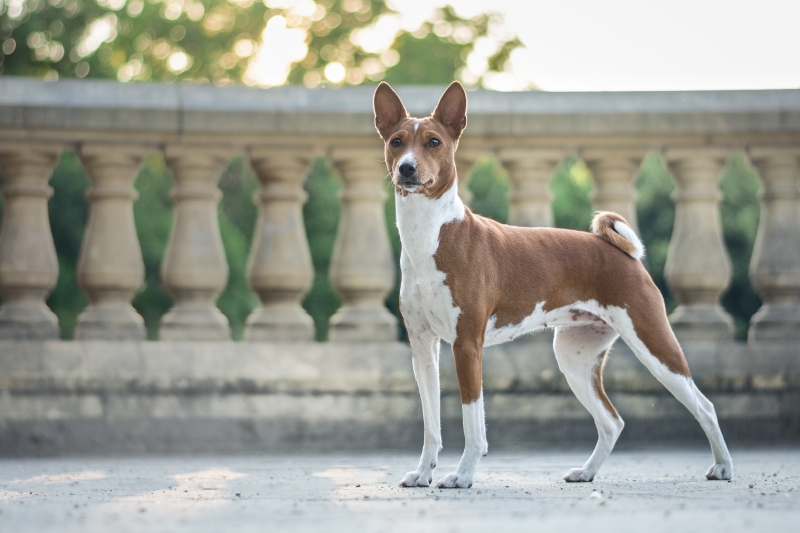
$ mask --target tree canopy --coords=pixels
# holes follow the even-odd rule
[[[415,28],[403,28],[403,18],[388,2],[377,0],[0,0],[0,73],[51,78],[76,77],[115,78],[122,82],[154,80],[223,84],[236,83],[266,87],[291,83],[315,87],[321,85],[355,85],[383,80],[409,84],[446,83],[456,78],[471,86],[479,85],[489,76],[503,71],[511,53],[522,44],[504,25],[501,15],[486,12],[471,19],[462,18],[450,6],[434,10],[432,17]]]

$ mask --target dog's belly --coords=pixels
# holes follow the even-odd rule
[[[546,311],[544,309],[545,302],[539,302],[532,313],[517,323],[508,324],[498,327],[496,323],[496,316],[492,316],[487,324],[484,340],[484,346],[489,346],[509,342],[520,336],[538,331],[546,328],[564,326],[576,326],[602,322],[606,322],[608,319],[606,310],[595,301],[575,302],[566,306]]]

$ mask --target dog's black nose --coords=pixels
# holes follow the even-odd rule
[[[405,178],[410,178],[416,173],[417,169],[416,165],[408,162],[404,162],[399,166],[398,170],[401,176]]]

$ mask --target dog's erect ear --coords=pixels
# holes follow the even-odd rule
[[[374,102],[375,124],[376,128],[383,139],[388,141],[387,137],[401,120],[409,116],[399,97],[387,82],[381,82],[377,88],[374,95]]]
[[[457,140],[465,128],[467,121],[466,117],[467,109],[467,96],[463,86],[457,81],[453,81],[445,91],[441,97],[438,104],[432,115],[434,119],[446,126],[451,132],[455,140]]]

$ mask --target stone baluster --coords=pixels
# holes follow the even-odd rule
[[[143,147],[120,145],[86,144],[81,147],[80,156],[92,184],[86,196],[89,202],[89,217],[77,266],[77,276],[80,284],[89,296],[91,303],[78,318],[75,333],[75,338],[116,340],[125,339],[145,340],[146,335],[143,319],[131,306],[130,301],[143,282],[144,266],[133,215],[133,202],[138,196],[133,186],[139,167],[148,150]]]
[[[752,148],[750,155],[759,172],[762,184],[760,221],[750,266],[750,279],[764,302],[760,310],[752,317],[748,335],[751,342],[774,341],[798,342],[800,338],[800,148],[768,148]]]
[[[395,282],[395,264],[388,237],[384,214],[384,203],[389,184],[383,179],[386,174],[380,153],[358,148],[337,148],[332,151],[331,157],[344,182],[344,189],[341,195],[342,213],[330,269],[330,279],[343,301],[343,306],[330,318],[330,339],[342,341],[387,341],[396,340],[398,335],[397,320],[384,306],[384,301]]]
[[[510,210],[509,217],[509,224],[517,226],[534,227],[553,227],[552,201],[553,197],[549,187],[556,168],[563,158],[564,154],[560,150],[541,149],[509,148],[500,150],[498,155],[499,159],[508,172],[511,184],[511,191],[509,195]]]
[[[679,340],[704,341],[716,341],[732,339],[733,333],[732,319],[719,304],[720,296],[727,286],[731,277],[732,267],[724,244],[718,206],[721,195],[718,189],[722,169],[728,154],[726,150],[711,148],[669,149],[665,155],[677,186],[673,196],[676,206],[674,227],[668,251],[665,269],[665,276],[671,290],[680,304],[670,316],[670,321]]]
[[[175,209],[173,224],[161,269],[163,283],[175,302],[171,310],[162,317],[160,338],[164,340],[225,340],[230,338],[229,320],[216,308],[215,300],[228,281],[228,268],[218,222],[217,204],[222,195],[216,184],[229,163],[230,151],[203,146],[167,146],[166,161],[175,179],[176,187],[172,194]]]
[[[0,147],[0,162],[3,180],[2,193],[5,200],[5,207],[0,238],[0,294],[4,303],[0,307],[0,339],[57,339],[61,335],[57,318],[44,302],[46,298],[56,285],[59,271],[57,256],[50,228],[47,202],[53,191],[48,183],[61,149],[60,145],[42,144],[21,144],[4,142]]]
[[[636,192],[633,185],[637,177],[644,153],[638,150],[625,150],[609,148],[610,149],[587,149],[582,153],[582,157],[592,173],[595,181],[595,188],[592,199],[594,208],[601,211],[610,211],[620,214],[631,224],[633,229],[638,232],[635,202]]]
[[[469,205],[473,199],[473,195],[469,187],[469,182],[472,174],[475,168],[476,163],[480,156],[479,152],[470,151],[460,147],[455,154],[455,159],[457,171],[459,196],[464,204]]]
[[[251,163],[261,184],[261,189],[255,199],[259,207],[259,215],[253,238],[247,272],[251,287],[260,297],[262,306],[253,312],[247,320],[246,340],[309,341],[315,338],[314,322],[301,305],[302,299],[311,286],[314,272],[303,220],[302,205],[307,197],[303,187],[313,152],[311,148],[286,148],[252,149]]]

